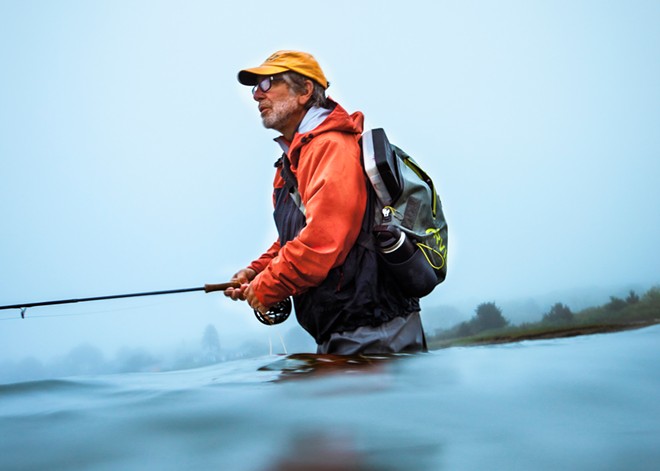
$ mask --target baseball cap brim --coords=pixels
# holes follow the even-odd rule
[[[328,89],[329,83],[315,58],[311,54],[300,51],[295,51],[281,50],[270,55],[260,66],[241,70],[238,74],[238,79],[241,84],[253,86],[256,85],[260,76],[267,76],[282,73],[288,71],[292,71],[312,80],[321,85],[324,89]]]
[[[268,65],[270,66],[262,66],[254,68],[241,70],[238,74],[238,80],[241,84],[249,86],[253,86],[257,84],[259,76],[269,76],[285,72],[290,69],[283,67],[274,66]]]

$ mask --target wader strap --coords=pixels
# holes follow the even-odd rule
[[[285,153],[281,158],[282,165],[281,168],[280,173],[285,183],[285,188],[289,194],[292,200],[304,216],[306,213],[306,209],[302,201],[300,193],[298,191],[298,185],[297,180],[291,169],[289,160]]]

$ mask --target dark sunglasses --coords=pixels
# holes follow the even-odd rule
[[[268,76],[270,77],[265,77],[259,80],[257,84],[253,86],[252,91],[253,96],[258,89],[265,93],[271,89],[273,82],[282,81],[285,79],[277,76]]]

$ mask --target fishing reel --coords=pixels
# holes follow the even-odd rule
[[[254,313],[256,317],[261,323],[269,326],[282,323],[288,318],[292,310],[292,303],[290,298],[286,298],[271,307],[266,314],[262,314],[259,310],[254,309]]]

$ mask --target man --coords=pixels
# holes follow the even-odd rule
[[[238,79],[241,84],[251,86],[264,126],[282,133],[276,140],[284,152],[276,164],[274,187],[274,216],[279,238],[264,254],[234,275],[233,280],[241,283],[241,287],[226,289],[225,294],[235,300],[246,300],[251,307],[263,313],[276,303],[292,296],[298,321],[315,339],[320,354],[372,354],[421,351],[426,348],[419,312],[419,299],[404,296],[389,274],[379,266],[371,232],[373,208],[373,190],[368,186],[360,161],[359,141],[363,128],[363,115],[359,112],[350,115],[338,104],[324,95],[329,83],[314,56],[296,51],[277,51],[260,66],[239,71]]]

